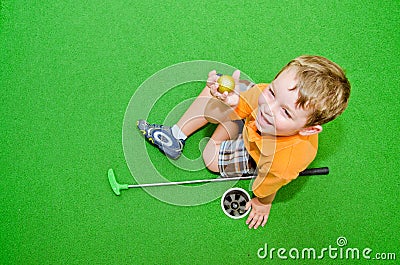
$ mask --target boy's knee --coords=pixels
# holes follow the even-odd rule
[[[210,139],[205,148],[202,154],[203,160],[207,168],[211,171],[215,172],[219,172],[218,163],[218,145],[211,139]]]

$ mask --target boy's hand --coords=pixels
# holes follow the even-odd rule
[[[219,85],[217,81],[219,77],[217,74],[218,73],[214,70],[208,74],[207,85],[210,89],[210,91],[211,95],[219,99],[225,103],[226,104],[234,108],[238,105],[239,101],[239,84],[240,72],[239,70],[235,70],[232,75],[233,78],[235,82],[235,90],[231,92],[227,92],[221,93],[217,90]]]
[[[257,197],[255,197],[246,204],[246,210],[250,208],[251,205],[252,209],[247,220],[246,219],[246,224],[249,225],[249,229],[253,228],[256,229],[261,225],[263,228],[267,222],[270,211],[272,204],[265,204],[261,203]]]

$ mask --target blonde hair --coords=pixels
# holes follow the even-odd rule
[[[350,94],[350,84],[343,70],[335,63],[321,56],[316,56],[304,55],[290,61],[278,74],[275,78],[282,72],[288,69],[295,69],[298,83],[295,89],[299,89],[299,97],[295,105],[304,109],[311,109],[312,112],[308,118],[305,127],[324,124],[338,117],[347,107]]]

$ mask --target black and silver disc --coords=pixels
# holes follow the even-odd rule
[[[222,209],[227,216],[234,219],[239,219],[247,215],[247,213],[251,210],[249,209],[248,208],[247,212],[245,208],[248,201],[250,201],[250,195],[244,190],[240,188],[231,188],[225,192],[221,199],[221,205]]]

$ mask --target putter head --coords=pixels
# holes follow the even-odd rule
[[[119,184],[116,180],[113,169],[110,168],[108,171],[108,179],[111,187],[113,191],[116,195],[120,195],[120,190],[123,189],[128,189],[128,185],[126,184]]]

